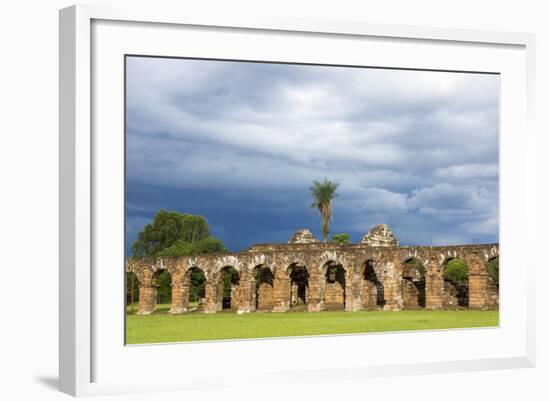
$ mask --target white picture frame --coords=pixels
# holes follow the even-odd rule
[[[247,374],[258,382],[278,379],[291,381],[298,371],[301,380],[320,380],[406,374],[412,370],[425,373],[535,366],[533,244],[514,231],[523,224],[535,232],[535,133],[531,127],[534,96],[534,36],[529,34],[370,24],[359,22],[302,20],[204,15],[151,8],[113,8],[104,6],[78,5],[60,11],[60,390],[73,396],[178,389],[206,389],[215,381],[218,386],[234,386],[234,375],[208,371],[208,367],[219,356],[238,361],[235,374]],[[389,333],[370,335],[307,337],[296,339],[274,339],[124,347],[120,330],[121,314],[107,312],[108,306],[122,302],[122,265],[118,278],[105,275],[102,266],[120,263],[120,223],[108,234],[105,222],[121,221],[123,210],[119,208],[120,182],[120,119],[104,113],[121,111],[120,63],[122,54],[155,54],[168,56],[197,55],[202,51],[213,52],[220,58],[296,61],[308,56],[310,61],[327,62],[333,57],[344,63],[365,65],[365,61],[352,52],[355,45],[373,42],[372,54],[379,54],[381,66],[388,67],[499,72],[503,76],[501,107],[501,222],[502,285],[501,324],[498,329],[471,329],[439,331],[435,333]],[[143,368],[142,376],[134,369],[138,361],[153,366],[161,361],[171,364],[177,358],[194,359],[201,368],[163,376]],[[411,350],[404,355],[397,345],[394,355],[383,354],[384,347],[409,336],[426,348]],[[190,30],[207,49],[180,49],[174,41],[161,39],[190,34]],[[326,55],[303,55],[300,47],[319,40],[333,52]],[[287,353],[302,356],[292,369],[286,371],[281,356]],[[440,348],[442,341],[456,341],[465,344],[444,352]],[[258,357],[272,360],[270,366],[247,367]],[[384,47],[400,46],[401,51],[376,50],[376,42],[384,41]],[[321,358],[316,357],[321,347],[354,352],[330,351]],[[505,267],[521,265],[521,273],[513,277]],[[221,36],[228,40],[223,51],[215,43]],[[410,47],[421,55],[413,61],[407,52]],[[93,296],[99,287],[106,296],[100,300]],[[251,46],[246,52],[237,40],[246,40]],[[114,135],[93,136],[97,129]],[[115,205],[107,205],[105,196],[116,199]],[[112,250],[101,250],[107,240],[112,244]],[[462,52],[465,59],[459,63],[453,58]],[[261,42],[263,51],[253,48]],[[329,43],[338,39],[338,48]]]

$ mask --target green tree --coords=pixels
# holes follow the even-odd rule
[[[332,220],[332,199],[337,196],[336,190],[340,183],[332,182],[325,178],[322,182],[315,180],[309,189],[314,200],[311,207],[319,210],[321,217],[323,238],[325,242],[330,231],[329,228],[330,221]]]
[[[127,300],[126,298],[127,305],[129,305],[132,313],[134,308],[134,303],[136,303],[139,298],[139,285],[140,287],[139,279],[136,274],[137,273],[131,272],[127,272],[126,275]]]
[[[200,269],[196,268],[191,271],[189,294],[189,300],[192,302],[197,302],[201,298],[205,298],[205,287],[206,279],[204,273]]]
[[[172,282],[172,278],[170,273],[166,270],[161,270],[157,276],[157,303],[164,304],[171,303],[172,299],[172,288],[171,290]]]
[[[335,234],[332,236],[332,240],[335,242],[342,244],[349,244],[350,242],[350,235],[347,233],[338,233],[340,234]]]
[[[444,275],[444,279],[450,281],[456,285],[464,284],[468,279],[468,270],[467,266],[465,262],[459,259],[450,259],[446,264],[443,275]]]
[[[155,216],[152,223],[146,225],[138,235],[137,240],[132,244],[133,257],[153,257],[158,256],[158,253],[180,241],[191,243],[205,239],[209,237],[209,231],[208,226],[204,217],[186,214],[181,214],[177,212],[161,209]]]
[[[187,242],[182,240],[178,240],[170,246],[158,252],[156,256],[165,257],[171,257],[201,254],[222,253],[227,251],[220,239],[212,237],[208,237],[194,242]]]
[[[489,275],[494,282],[494,283],[498,284],[499,282],[499,257],[496,257],[492,259],[487,263],[487,270]]]
[[[425,278],[425,268],[421,261],[415,258],[413,258],[406,261],[405,262],[405,266],[408,268],[416,269],[418,271],[420,280],[424,280]]]
[[[152,223],[146,225],[138,235],[137,240],[132,244],[133,257],[173,257],[197,254],[222,253],[228,251],[220,240],[209,235],[209,229],[205,219],[201,216],[180,213],[161,209],[154,217]],[[161,271],[157,277],[157,303],[171,303],[171,275],[166,271]],[[203,297],[205,292],[205,276],[199,269],[193,269],[190,278],[190,300],[194,302]]]

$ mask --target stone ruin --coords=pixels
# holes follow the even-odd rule
[[[225,308],[240,313],[259,311],[282,312],[297,310],[316,312],[327,310],[356,311],[360,310],[447,309],[467,308],[476,309],[498,309],[499,301],[498,286],[488,274],[487,265],[489,261],[499,256],[499,244],[481,244],[442,246],[401,246],[387,225],[381,224],[370,230],[359,243],[342,245],[334,242],[319,242],[307,228],[296,231],[287,244],[259,244],[239,253],[207,254],[170,258],[144,259],[127,259],[125,271],[135,273],[140,284],[138,314],[149,314],[155,310],[158,274],[163,270],[171,274],[172,306],[169,312],[175,314],[186,313],[196,309],[189,306],[191,271],[198,269],[203,272],[205,279],[204,297],[199,304],[200,311],[213,314]],[[469,270],[467,283],[457,286],[444,279],[443,273],[447,262],[452,259],[462,259]],[[223,297],[224,275],[230,268],[237,278],[232,284],[230,300]],[[413,266],[423,266],[421,272]]]
[[[293,235],[290,239],[289,238],[288,244],[300,244],[315,243],[320,241],[316,239],[315,239],[313,235],[310,230],[306,229],[298,229]]]
[[[376,247],[380,247],[399,246],[399,242],[390,229],[386,224],[381,224],[372,228],[368,233],[363,236],[361,243],[370,246]]]

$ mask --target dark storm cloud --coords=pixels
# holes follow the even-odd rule
[[[205,215],[213,232],[235,251],[258,242],[285,241],[295,229],[306,226],[319,235],[318,217],[310,207],[308,188],[312,180],[327,177],[340,182],[339,195],[335,200],[332,232],[349,232],[355,241],[374,224],[384,222],[390,225],[403,244],[436,244],[498,241],[498,113],[499,81],[497,76],[438,72],[407,71],[146,58],[133,58],[127,61],[127,184],[128,236],[130,241],[149,218],[160,208]]]

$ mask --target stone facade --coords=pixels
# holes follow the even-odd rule
[[[381,224],[374,227],[362,238],[361,243],[371,246],[380,247],[386,247],[399,246],[399,242],[390,229],[386,224]]]
[[[288,244],[260,244],[240,253],[200,255],[172,258],[146,259],[128,259],[125,271],[136,273],[140,282],[138,313],[147,314],[154,312],[157,288],[156,277],[160,271],[166,270],[172,274],[172,314],[190,312],[189,303],[190,270],[195,268],[200,269],[206,278],[204,297],[199,309],[205,313],[215,313],[225,309],[241,313],[257,311],[285,312],[293,309],[314,312],[339,309],[349,311],[367,310],[442,309],[453,308],[498,309],[498,283],[493,283],[487,272],[487,261],[499,255],[499,244],[483,244],[452,246],[400,246],[388,227],[381,225],[370,231],[359,244],[340,245],[332,242],[320,243],[306,229],[296,233]],[[444,280],[443,271],[446,262],[454,257],[464,260],[468,267],[468,283],[465,288],[459,288]],[[232,285],[230,300],[223,299],[223,274],[230,267],[238,273]],[[406,262],[416,258],[424,267],[425,271],[421,277],[410,270]]]
[[[298,244],[315,243],[320,241],[316,239],[315,239],[313,235],[310,230],[306,229],[298,229],[293,235],[288,242],[290,244]]]

